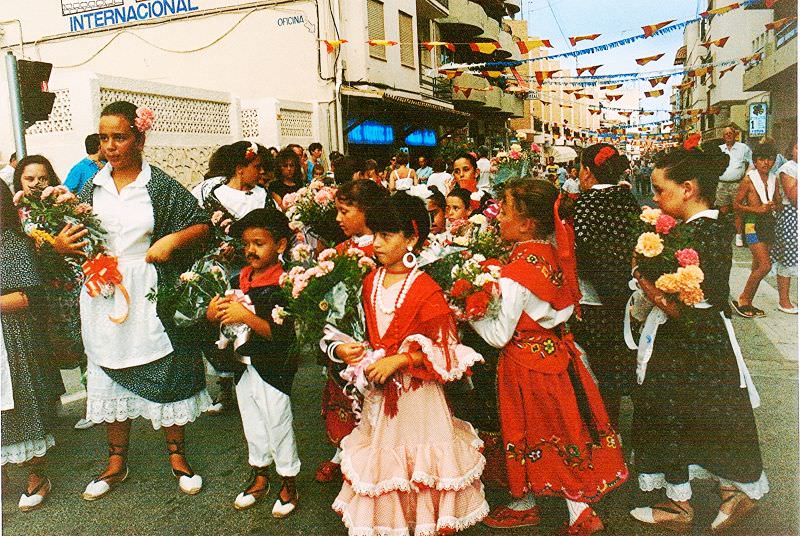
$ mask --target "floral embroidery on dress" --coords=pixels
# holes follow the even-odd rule
[[[526,339],[522,339],[516,332],[515,336],[512,340],[515,346],[521,349],[529,351],[534,354],[539,354],[539,358],[543,359],[555,353],[556,349],[556,341],[552,338],[530,337]]]
[[[531,254],[526,257],[526,261],[536,266],[542,273],[554,286],[559,287],[563,286],[563,274],[561,270],[554,267],[542,257],[534,254]]]

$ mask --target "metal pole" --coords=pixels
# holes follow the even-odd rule
[[[26,156],[26,145],[19,85],[17,66],[17,60],[12,52],[8,51],[6,57],[6,64],[7,78],[9,89],[10,107],[12,122],[12,126],[14,133],[17,159],[20,160]]]

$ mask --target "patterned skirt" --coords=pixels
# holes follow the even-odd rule
[[[779,263],[784,267],[788,268],[797,266],[798,245],[797,238],[797,208],[791,205],[785,205],[783,209],[777,216],[776,229],[776,238],[771,250],[771,256],[773,261]]]

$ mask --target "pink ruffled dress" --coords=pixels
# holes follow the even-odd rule
[[[374,347],[387,338],[390,327],[396,330],[398,325],[423,326],[420,333],[395,334],[400,349],[388,347],[387,354],[421,349],[425,356],[424,366],[398,371],[393,377],[402,382],[396,415],[390,416],[384,406],[386,389],[376,387],[365,396],[360,423],[353,432],[342,440],[342,469],[345,481],[332,507],[342,516],[351,536],[424,536],[466,529],[482,520],[489,511],[480,477],[485,465],[485,459],[480,451],[482,444],[471,424],[453,417],[445,398],[442,383],[460,378],[472,364],[482,361],[481,356],[468,347],[459,344],[449,318],[437,329],[431,330],[430,306],[446,305],[440,289],[426,297],[431,282],[426,274],[411,274],[417,276],[411,284],[406,302],[391,316],[367,301],[374,278],[369,276],[365,282],[365,309],[370,327],[377,328],[377,338],[371,333],[370,340]],[[385,307],[395,304],[402,284],[398,283],[382,291]],[[414,302],[422,298],[425,306]]]

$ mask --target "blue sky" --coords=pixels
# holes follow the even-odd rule
[[[704,0],[524,0],[519,16],[528,21],[529,33],[551,41],[554,47],[551,53],[567,52],[606,43],[641,34],[642,26],[673,19],[679,22],[696,17],[708,4]],[[596,74],[605,74],[654,71],[673,68],[674,55],[683,42],[683,32],[679,30],[660,36],[655,36],[604,52],[572,58],[561,58],[562,66],[573,69],[577,66],[604,65]],[[669,90],[663,97],[646,99],[642,102],[644,109],[669,108]],[[573,50],[566,37],[602,33],[595,41],[580,41]],[[635,63],[634,59],[662,53],[666,53],[660,60],[641,67]],[[652,89],[648,82],[640,82],[641,89]],[[670,80],[668,87],[681,81],[677,77]]]

